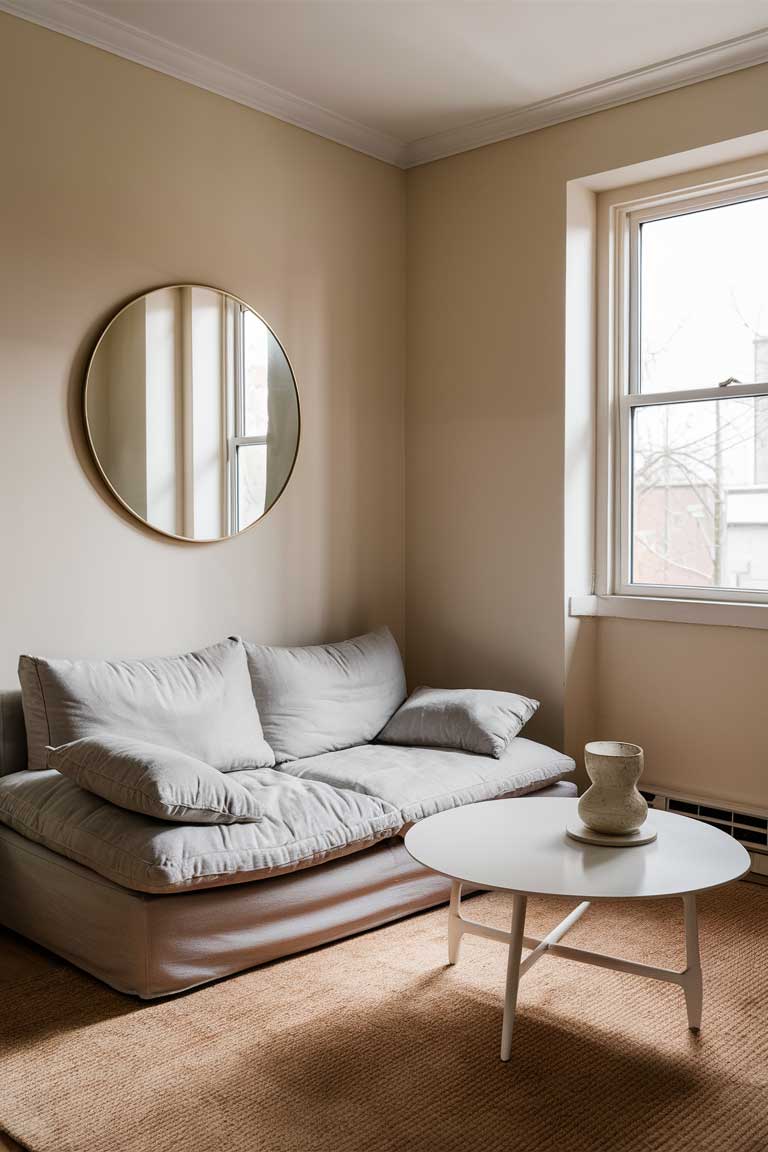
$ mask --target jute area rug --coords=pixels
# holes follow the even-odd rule
[[[0,936],[0,1119],[7,1147],[43,1152],[385,1152],[542,1152],[765,1152],[768,1147],[768,889],[742,882],[700,899],[705,987],[704,1027],[698,1038],[687,1030],[682,991],[669,985],[544,957],[523,979],[511,1064],[498,1061],[505,950],[495,942],[465,937],[459,966],[447,969],[444,908],[160,1002],[144,1004],[121,995],[9,933]],[[655,964],[682,967],[682,911],[679,900],[650,903],[594,905],[569,936],[569,942]],[[493,893],[468,900],[468,916],[507,927],[511,898]],[[571,906],[557,900],[532,900],[528,930],[543,935]]]

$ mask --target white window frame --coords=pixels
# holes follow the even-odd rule
[[[637,613],[631,603],[673,602],[699,602],[702,610],[743,605],[768,605],[768,592],[727,588],[640,584],[630,580],[632,492],[630,431],[634,407],[747,397],[768,396],[768,383],[709,387],[662,393],[641,393],[639,374],[639,261],[640,227],[644,222],[768,196],[768,172],[711,184],[610,203],[599,230],[600,274],[598,297],[599,350],[597,544],[595,591],[598,599],[610,598],[619,611],[613,611],[603,603],[598,610],[587,614],[651,616],[653,609]],[[657,618],[676,618],[674,610],[661,613]]]

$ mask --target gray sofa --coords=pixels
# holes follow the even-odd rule
[[[455,749],[399,746],[372,740],[405,695],[404,680],[396,647],[388,634],[373,634],[377,665],[364,646],[324,656],[330,649],[254,649],[249,654],[250,672],[266,745],[276,750],[274,765],[238,770],[236,776],[258,799],[262,815],[258,823],[177,824],[118,807],[44,764],[39,739],[55,744],[82,733],[68,731],[73,704],[52,694],[30,702],[30,693],[0,692],[0,922],[69,960],[120,991],[148,998],[178,992],[252,966],[370,928],[448,900],[450,882],[416,864],[405,850],[401,836],[413,821],[456,805],[507,795],[574,795],[575,786],[562,780],[575,765],[560,753],[519,736],[510,740],[501,755],[487,756]],[[40,661],[34,691],[50,682],[60,688],[61,669]],[[365,731],[366,743],[349,743]],[[43,737],[34,726],[49,725]]]

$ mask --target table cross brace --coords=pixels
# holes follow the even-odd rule
[[[583,901],[543,938],[525,936],[524,931],[527,896],[514,893],[512,928],[510,932],[488,926],[464,917],[461,911],[461,882],[454,880],[452,884],[449,913],[448,936],[449,965],[458,961],[462,935],[471,934],[506,944],[509,948],[501,1053],[501,1060],[509,1060],[519,980],[545,954],[682,986],[685,995],[689,1028],[696,1031],[700,1028],[702,1005],[702,979],[700,962],[695,894],[683,894],[686,946],[686,968],[680,971],[656,967],[584,949],[560,945],[559,941],[590,907],[590,901]],[[523,947],[530,950],[524,959],[521,954]]]

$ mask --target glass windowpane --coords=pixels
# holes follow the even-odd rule
[[[712,588],[768,590],[768,398],[735,398],[633,408],[632,543],[631,578],[634,583]]]
[[[243,445],[237,447],[238,522],[238,530],[242,530],[264,514],[266,501],[267,471],[267,445]]]
[[[640,391],[650,393],[712,387],[732,378],[741,383],[768,382],[768,197],[647,222],[641,225],[640,298]]]
[[[243,435],[248,436],[267,436],[269,419],[268,412],[268,342],[269,332],[265,324],[249,309],[243,313],[243,377],[244,399],[244,422]]]

